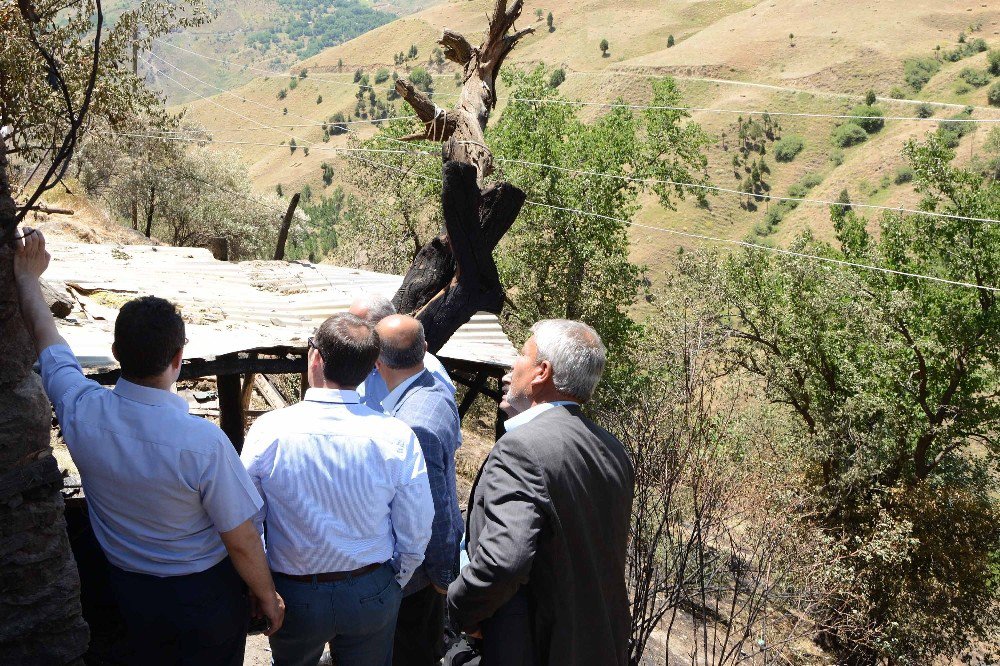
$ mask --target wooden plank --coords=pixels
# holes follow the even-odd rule
[[[464,418],[465,414],[485,387],[490,375],[486,373],[482,372],[477,375],[474,385],[470,386],[459,407],[460,418]]]
[[[237,452],[241,452],[244,441],[245,433],[244,413],[242,408],[240,375],[236,374],[218,376],[216,381],[219,397],[220,427],[226,433]]]
[[[261,374],[255,375],[254,386],[272,409],[279,409],[288,405],[276,387],[272,384],[269,378]]]

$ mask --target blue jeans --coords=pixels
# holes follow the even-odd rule
[[[327,583],[293,581],[281,576],[274,576],[275,586],[287,605],[283,627],[270,638],[273,666],[316,666],[326,645],[330,642],[336,663],[345,666],[387,666],[391,664],[393,639],[402,593],[392,566],[385,564],[372,572],[340,581]]]

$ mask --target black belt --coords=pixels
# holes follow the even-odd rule
[[[352,571],[336,572],[329,572],[306,575],[295,575],[274,571],[273,575],[279,577],[299,582],[335,582],[347,579],[353,577],[357,577],[371,572],[381,567],[384,563],[374,563],[362,567]]]

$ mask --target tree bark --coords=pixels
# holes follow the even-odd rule
[[[464,68],[465,81],[457,105],[451,109],[442,109],[405,79],[396,81],[396,90],[425,124],[424,131],[407,136],[403,140],[427,140],[444,142],[442,204],[445,221],[444,231],[420,249],[393,300],[398,312],[414,313],[424,325],[430,352],[438,352],[455,331],[481,310],[499,314],[506,297],[491,253],[517,217],[525,200],[524,192],[506,182],[483,189],[484,179],[493,172],[493,157],[485,142],[485,129],[496,102],[496,77],[504,60],[519,40],[534,31],[530,28],[510,33],[523,8],[523,0],[516,0],[508,8],[506,0],[497,0],[485,40],[479,47],[473,47],[464,36],[446,29],[440,41],[446,57]]]
[[[50,447],[51,409],[39,378],[31,369],[36,358],[31,340],[23,324],[13,277],[13,251],[8,241],[0,245],[0,490],[0,664],[65,664],[78,662],[88,647],[89,630],[81,615],[79,577],[66,532],[61,477]],[[0,136],[0,228],[12,233],[16,228],[15,207],[7,177],[5,145]]]
[[[290,201],[281,225],[274,256],[274,260],[284,260],[285,247],[293,216],[300,199],[300,193],[295,193]]]

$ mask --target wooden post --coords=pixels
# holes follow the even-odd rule
[[[295,193],[292,197],[282,222],[280,229],[276,248],[274,256],[274,260],[283,260],[285,251],[285,246],[294,212],[300,200],[300,193]]]
[[[245,434],[244,430],[245,424],[242,402],[242,389],[239,374],[217,376],[216,382],[219,399],[220,419],[220,427],[228,437],[238,453],[242,451]]]

